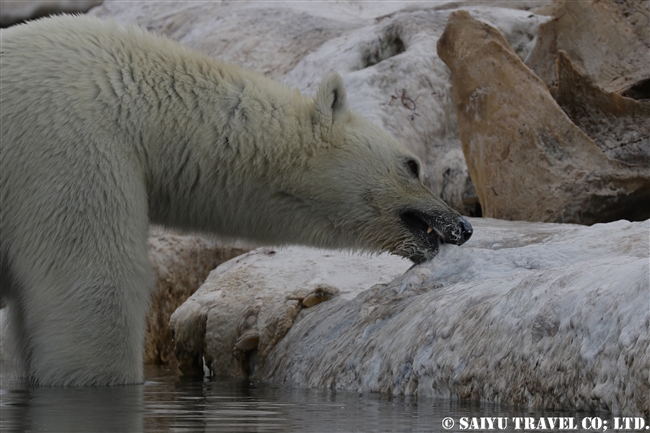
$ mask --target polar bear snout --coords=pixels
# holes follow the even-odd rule
[[[464,216],[459,216],[455,218],[454,217],[452,222],[445,226],[440,234],[440,243],[452,244],[460,246],[467,242],[473,234],[473,229],[469,221]]]
[[[459,235],[454,243],[457,245],[462,245],[469,240],[473,233],[473,229],[469,221],[464,217],[460,216],[458,220],[458,229]]]
[[[473,229],[469,221],[464,217],[459,215],[454,212],[434,212],[430,213],[412,209],[408,209],[400,212],[400,220],[413,236],[418,246],[415,251],[409,250],[406,256],[411,260],[417,264],[431,259],[437,254],[440,244],[448,244],[461,245],[468,241],[473,233]]]
[[[464,217],[459,215],[456,218],[445,215],[428,214],[417,210],[405,210],[400,214],[400,218],[406,227],[414,234],[419,237],[429,238],[437,243],[446,243],[458,245],[464,244],[473,235],[473,229],[469,221]]]

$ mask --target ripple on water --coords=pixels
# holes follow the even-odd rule
[[[0,384],[0,432],[38,431],[65,432],[305,432],[439,432],[442,419],[449,416],[458,419],[463,416],[551,416],[548,412],[543,414],[492,405],[425,398],[399,397],[343,391],[297,388],[229,379],[200,380],[180,378],[174,370],[158,367],[151,367],[146,370],[147,381],[141,385],[94,388],[32,388],[22,381],[12,380],[3,369]],[[563,412],[562,416],[574,416]]]

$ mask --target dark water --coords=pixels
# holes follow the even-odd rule
[[[459,420],[466,417],[509,417],[508,431],[515,431],[512,416],[535,418],[553,416],[576,418],[577,431],[592,431],[580,428],[580,420],[589,415],[582,413],[533,413],[484,404],[420,398],[397,397],[375,394],[359,394],[354,392],[297,388],[288,386],[228,379],[190,380],[180,377],[172,370],[153,367],[146,370],[146,382],[142,385],[100,388],[32,388],[3,374],[0,389],[0,431],[5,432],[225,432],[423,432],[460,431]],[[454,428],[445,431],[442,427],[442,420],[450,416],[456,423]],[[594,414],[611,423],[611,415]],[[488,428],[473,431],[493,431]]]

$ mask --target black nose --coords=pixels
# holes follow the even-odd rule
[[[473,228],[469,222],[466,218],[461,216],[458,221],[458,223],[460,230],[460,238],[457,245],[461,245],[469,240],[473,233]]]

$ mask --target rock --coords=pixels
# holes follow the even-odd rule
[[[203,374],[203,360],[214,376],[246,377],[260,360],[264,360],[291,328],[294,322],[308,311],[315,311],[333,299],[351,299],[371,281],[387,282],[404,272],[412,264],[408,261],[394,256],[379,256],[372,259],[348,254],[294,247],[276,250],[267,248],[255,250],[228,262],[215,269],[198,291],[173,313],[170,321],[180,369],[185,374],[194,375]]]
[[[642,165],[650,170],[650,100],[637,100],[625,97],[618,94],[604,91],[595,85],[590,77],[578,66],[572,62],[564,51],[559,51],[557,63],[558,75],[557,86],[553,92],[556,100],[562,109],[578,127],[588,135],[609,158],[635,165]]]
[[[221,265],[171,319],[180,349],[185,338],[194,339],[192,358],[203,356],[212,374],[242,377],[244,366],[253,379],[313,387],[474,400],[527,407],[569,410],[605,410],[628,416],[650,416],[650,334],[648,221],[633,223],[625,221],[589,226],[515,222],[472,218],[475,234],[463,247],[446,246],[434,260],[415,267],[394,279],[410,265],[398,259],[362,257],[289,248],[271,254],[271,250],[257,250]],[[233,351],[239,332],[257,329],[261,345],[266,329],[284,321],[281,336],[261,360],[260,348],[247,351],[242,363],[241,352]],[[321,283],[339,289],[329,301],[296,312],[296,289],[300,298]]]
[[[501,219],[591,224],[624,218],[636,220],[650,218],[650,172],[646,166],[610,159],[589,137],[570,121],[554,100],[543,82],[517,56],[503,37],[494,27],[474,19],[466,10],[452,13],[444,33],[438,42],[438,53],[452,71],[452,81],[459,131],[465,157],[485,216]]]
[[[384,128],[417,154],[423,161],[425,182],[432,191],[463,214],[480,214],[476,192],[471,182],[460,146],[454,113],[448,71],[433,49],[450,13],[449,8],[460,7],[465,3],[374,2],[352,1],[344,3],[296,2],[248,2],[200,3],[182,2],[166,3],[106,1],[102,6],[93,10],[92,14],[138,24],[223,60],[262,72],[308,94],[314,94],[325,72],[335,69],[343,76],[352,108]],[[483,2],[481,6],[471,6],[476,15],[498,27],[523,59],[533,49],[538,25],[548,19],[520,10],[484,7],[488,5],[505,5],[503,1]],[[509,3],[516,7],[532,7],[547,3],[543,1],[518,1]]]
[[[101,4],[102,0],[70,0],[22,1],[3,1],[0,10],[0,27],[6,27],[27,20],[34,19],[60,13],[72,13],[85,12],[93,7]]]
[[[178,235],[154,229],[149,239],[149,251],[155,277],[155,282],[150,309],[147,319],[147,329],[145,340],[144,364],[176,364],[169,324],[170,315],[190,296],[198,289],[213,269],[224,262],[249,250],[237,247],[228,246],[196,236]]]
[[[650,23],[650,3],[646,0],[586,0],[576,1],[554,0],[553,19],[541,25],[539,31],[538,43],[526,62],[535,73],[543,79],[550,88],[558,83],[555,63],[559,50],[565,51],[570,59],[584,69],[597,85],[607,92],[617,93],[637,99],[650,99]]]

